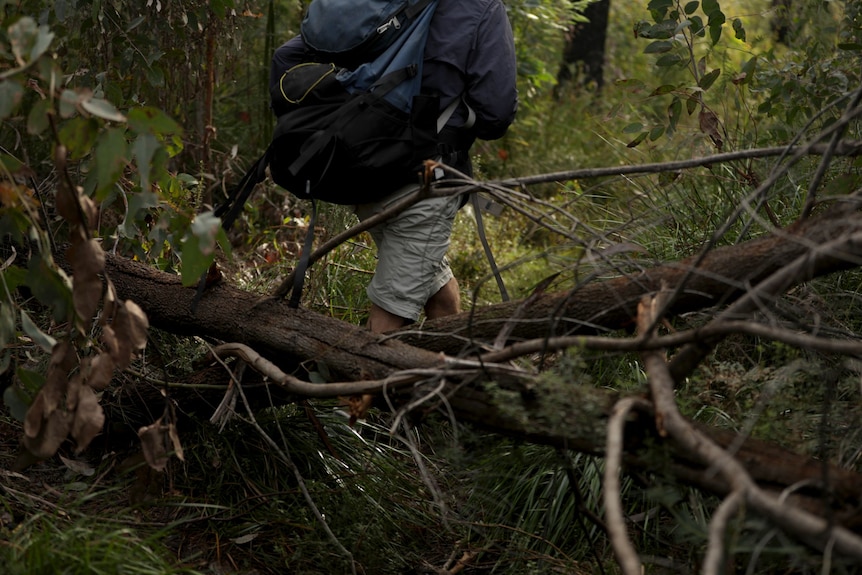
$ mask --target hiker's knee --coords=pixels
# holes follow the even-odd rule
[[[426,317],[431,320],[460,313],[460,292],[458,282],[453,276],[446,284],[430,297],[425,306]]]

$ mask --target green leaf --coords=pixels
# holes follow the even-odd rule
[[[705,27],[703,21],[701,17],[697,15],[693,15],[690,19],[692,24],[691,25],[692,34],[702,37],[705,36]]]
[[[15,113],[23,97],[24,92],[22,86],[17,83],[10,80],[0,80],[0,120],[8,117]]]
[[[112,128],[105,131],[98,140],[95,151],[97,175],[97,186],[96,190],[97,198],[101,199],[101,195],[107,192],[113,184],[119,180],[127,163],[128,152],[126,139],[122,129]]]
[[[686,101],[686,110],[688,115],[692,115],[695,111],[700,102],[700,100],[698,96],[694,94],[691,94]]]
[[[656,126],[650,130],[649,134],[649,138],[651,141],[655,141],[663,135],[665,131],[665,126]]]
[[[656,24],[650,25],[646,22],[639,22],[637,26],[637,33],[641,38],[665,40],[673,37],[673,31],[676,30],[677,20],[664,20]]]
[[[163,70],[158,66],[151,66],[147,68],[145,73],[148,83],[153,87],[163,87],[165,83],[165,76]]]
[[[163,136],[173,134],[182,134],[182,129],[179,124],[162,111],[154,107],[142,107],[129,110],[127,120],[129,127],[134,131],[138,133],[151,133],[158,136]]]
[[[644,54],[657,53],[665,53],[671,51],[673,48],[673,43],[669,41],[665,40],[661,40],[650,43],[644,50]]]
[[[650,96],[651,97],[664,95],[672,92],[677,89],[675,85],[666,84],[658,87],[659,88],[654,89]]]
[[[623,133],[638,133],[644,130],[643,125],[639,122],[635,122],[628,125],[623,129]]]
[[[671,103],[668,107],[667,112],[669,123],[667,131],[668,131],[668,135],[672,135],[675,130],[682,113],[682,103],[680,97],[674,97]]]
[[[54,319],[59,322],[68,321],[72,317],[71,294],[71,286],[67,277],[38,254],[34,254],[31,258],[29,264],[26,284],[37,299],[43,304],[52,308]]]
[[[746,41],[746,34],[741,19],[735,18],[732,22],[732,26],[735,33],[735,38],[741,41]]]
[[[717,44],[720,38],[722,31],[722,27],[726,20],[725,15],[719,10],[717,9],[711,12],[706,12],[708,16],[708,20],[707,27],[709,28],[710,38],[713,45]]]
[[[127,33],[132,31],[145,21],[147,20],[147,16],[143,15],[140,15],[129,23],[125,30]]]
[[[29,370],[20,367],[16,372],[16,374],[19,380],[23,385],[24,391],[29,395],[34,396],[44,385],[46,379],[44,375],[38,372]]]
[[[722,30],[721,24],[716,24],[711,21],[708,25],[710,35],[710,39],[713,45],[716,45],[719,41],[721,36]]]
[[[680,22],[677,26],[675,30],[675,34],[673,35],[676,35],[682,32],[686,29],[692,26],[692,21],[688,19],[685,19]]]
[[[150,184],[150,175],[152,167],[152,160],[155,153],[161,146],[155,136],[149,133],[141,133],[135,140],[132,146],[132,153],[136,160],[140,181],[141,190],[149,190]]]
[[[69,7],[67,0],[54,0],[54,12],[57,19],[60,23],[64,22],[68,15],[72,12],[74,7]]]
[[[187,287],[196,284],[200,278],[207,270],[215,257],[212,252],[208,255],[204,253],[200,246],[199,240],[196,236],[188,234],[183,240],[181,246],[181,255],[182,265],[181,272],[182,284]]]
[[[197,215],[192,222],[181,243],[182,247],[181,251],[182,267],[181,273],[183,285],[189,286],[195,284],[208,269],[214,258],[216,241],[221,244],[227,241],[226,236],[222,237],[223,231],[220,218],[216,217],[213,212],[209,211]]]
[[[120,122],[125,122],[126,118],[111,102],[100,98],[86,98],[81,103],[82,108],[92,115],[109,121]]]
[[[133,238],[137,235],[137,228],[136,224],[142,212],[158,206],[158,196],[154,193],[148,190],[143,191],[129,195],[128,200],[128,208],[123,222],[118,230],[124,237]]]
[[[233,0],[210,0],[210,6],[213,12],[217,18],[224,18],[226,15],[228,10],[235,8]]]
[[[217,233],[221,229],[221,220],[214,215],[212,211],[207,211],[196,216],[192,221],[190,227],[190,232],[199,239],[198,245],[204,255],[209,255],[214,253]]]
[[[218,230],[216,238],[218,244],[227,257],[230,258],[232,253],[232,246],[230,241],[224,228],[220,226]]]
[[[25,284],[27,271],[22,267],[15,265],[9,265],[0,273],[0,277],[7,290],[12,291]],[[14,323],[15,316],[14,312],[8,312],[11,313],[12,320]]]
[[[25,168],[25,164],[15,157],[5,153],[0,153],[0,173],[4,173],[7,172],[13,174],[20,171]]]
[[[676,54],[665,54],[659,58],[656,62],[656,66],[661,67],[669,67],[673,66],[678,65],[683,62],[682,58]]]
[[[651,12],[662,17],[666,14],[669,9],[673,8],[674,4],[673,0],[651,0],[648,4],[647,9]]]
[[[49,48],[54,36],[47,25],[37,26],[35,21],[29,17],[23,17],[8,28],[8,37],[14,55],[19,64],[26,65],[37,60]]]
[[[16,325],[15,306],[5,302],[0,305],[0,348],[4,348],[8,345],[15,342],[17,336]],[[15,288],[6,285],[7,289],[11,290]]]
[[[702,76],[697,85],[705,91],[708,90],[719,76],[721,71],[720,69],[715,69],[710,72]]]
[[[59,106],[60,118],[69,118],[77,113],[77,107],[81,100],[81,96],[76,91],[68,89],[64,89],[61,93],[60,97]]]
[[[758,57],[754,56],[747,61],[742,67],[742,72],[746,74],[749,78],[755,73]]]
[[[630,141],[627,145],[628,148],[633,148],[639,145],[650,133],[645,131],[638,135],[634,140]]]
[[[50,125],[49,116],[49,112],[51,109],[51,104],[50,100],[45,99],[43,100],[38,100],[32,107],[28,115],[27,124],[27,133],[34,135],[38,135],[47,129]]]
[[[70,120],[63,125],[59,132],[59,137],[60,141],[68,150],[70,159],[76,160],[84,157],[91,153],[97,139],[99,130],[99,125],[97,121],[91,118],[76,117]]]
[[[703,11],[707,16],[711,16],[712,14],[717,12],[719,13],[721,12],[720,7],[718,0],[703,0],[702,5]]]
[[[4,390],[3,397],[3,403],[8,407],[10,415],[18,421],[23,422],[30,406],[30,402],[23,391],[14,385],[11,385]],[[4,363],[8,370],[8,362],[9,354],[5,354]]]
[[[40,330],[25,311],[21,310],[22,329],[41,349],[47,353],[51,352],[56,344],[56,339]]]
[[[38,34],[30,53],[30,61],[35,61],[47,51],[53,39],[54,35],[46,24],[39,27]]]
[[[20,209],[11,209],[7,210],[0,210],[0,236],[9,235],[13,241],[20,244],[31,227],[32,223],[25,213]]]
[[[699,6],[699,0],[695,0],[685,4],[684,11],[686,15],[690,15],[697,10]]]

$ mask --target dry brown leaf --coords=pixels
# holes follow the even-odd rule
[[[364,394],[360,395],[355,395],[347,397],[347,404],[349,416],[349,424],[352,426],[358,419],[364,419],[373,403],[374,396],[370,394]]]
[[[41,432],[42,425],[45,418],[46,404],[46,400],[45,395],[40,391],[34,399],[27,411],[23,424],[25,437],[34,438],[38,436]]]
[[[113,327],[109,325],[104,325],[102,329],[101,340],[105,350],[116,363],[116,359],[119,353],[119,344]]]
[[[129,336],[132,343],[132,347],[136,350],[141,350],[146,347],[147,339],[147,334],[149,326],[148,319],[144,311],[134,302],[130,300],[125,300],[124,305],[129,317]]]
[[[96,204],[93,199],[83,193],[83,189],[79,187],[77,195],[82,212],[86,219],[85,225],[87,225],[89,229],[94,229],[97,221],[98,209]]]
[[[72,424],[72,416],[67,412],[59,410],[55,410],[43,421],[39,433],[36,437],[31,437],[25,434],[23,441],[25,448],[36,457],[40,459],[46,459],[53,456],[65,439],[68,434]]]
[[[73,269],[73,302],[75,309],[83,323],[84,332],[88,330],[99,306],[103,290],[103,284],[100,274],[104,272],[105,262],[105,255],[101,246],[96,239],[73,242],[72,246],[68,251],[68,257]]]
[[[86,370],[87,374],[87,382],[89,386],[98,391],[105,390],[112,380],[115,363],[109,353],[100,353],[89,361],[86,365],[82,365],[82,369]]]
[[[59,185],[57,191],[55,203],[57,212],[61,216],[72,226],[78,226],[84,224],[81,218],[82,212],[78,201],[77,192],[64,185]]]
[[[141,445],[144,456],[149,466],[156,471],[163,471],[167,464],[168,458],[165,446],[164,426],[162,426],[162,418],[158,418],[152,425],[141,427],[137,433],[141,441]]]
[[[115,315],[117,298],[114,286],[109,277],[105,277],[106,285],[104,296],[102,313],[100,322],[103,326]]]
[[[702,132],[710,137],[719,152],[723,147],[723,141],[719,129],[719,120],[715,113],[705,108],[702,108],[699,114],[699,125],[701,132]]]
[[[117,307],[117,312],[112,325],[115,336],[116,348],[112,355],[119,369],[125,369],[131,362],[136,351],[144,348],[147,340],[148,321],[145,314],[138,305],[131,301],[127,300],[122,305]]]
[[[95,475],[95,469],[85,462],[67,458],[60,455],[58,457],[69,470],[73,472],[88,477]]]
[[[66,340],[61,340],[53,348],[45,382],[37,394],[25,417],[24,426],[25,437],[35,438],[40,435],[44,422],[49,419],[59,405],[68,387],[68,373],[75,366],[77,359],[76,355],[70,343]]]
[[[79,397],[79,392],[80,388],[84,387],[84,375],[81,370],[78,370],[69,381],[66,391],[66,410],[72,414],[77,408]]]
[[[168,435],[175,453],[175,454],[180,461],[184,461],[184,457],[183,448],[180,441],[176,426],[174,423],[168,424]]]
[[[71,433],[76,442],[76,453],[82,452],[101,431],[105,421],[104,412],[93,389],[89,386],[81,385],[78,389],[77,407],[71,429]]]

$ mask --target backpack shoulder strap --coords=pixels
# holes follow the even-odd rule
[[[252,165],[240,181],[230,193],[224,202],[215,208],[214,215],[222,218],[222,225],[223,229],[228,230],[241,212],[246,201],[254,189],[256,185],[264,180],[266,176],[266,169],[269,163],[271,155],[271,148],[268,148],[264,154]]]

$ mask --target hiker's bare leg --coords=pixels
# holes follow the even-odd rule
[[[408,320],[399,316],[395,315],[372,303],[367,323],[367,327],[372,331],[378,333],[383,333],[397,329],[407,324]]]
[[[453,277],[436,293],[430,297],[425,306],[425,313],[427,318],[431,320],[455,314],[460,313],[460,293],[457,280]]]

